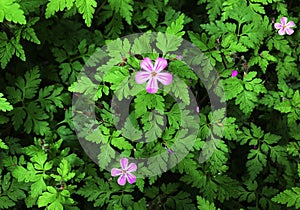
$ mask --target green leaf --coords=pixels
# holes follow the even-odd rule
[[[171,52],[176,51],[181,44],[182,40],[181,38],[174,35],[168,34],[169,33],[163,34],[165,33],[158,32],[156,39],[157,39],[156,46],[156,47],[162,51],[163,56],[164,56],[169,52]]]
[[[164,101],[165,103],[165,99],[160,95],[152,94],[150,94],[143,92],[144,93],[139,93],[134,100],[135,104],[134,102],[135,113],[136,117],[140,117],[146,114],[148,114],[148,110],[156,110],[158,113],[163,114],[164,112],[165,106]]]
[[[43,195],[39,197],[37,203],[39,208],[40,207],[47,206],[48,204],[53,203],[56,201],[57,193],[57,192],[55,188],[51,186],[47,186],[47,191],[49,192],[45,192],[42,194]],[[57,210],[63,209],[61,204],[60,206],[62,207],[57,208]]]
[[[259,4],[251,3],[250,4],[251,9],[253,9],[253,11],[254,11],[261,14],[265,14],[265,10],[263,6]]]
[[[297,78],[299,77],[299,73],[296,62],[295,63],[296,59],[294,57],[290,56],[285,56],[284,60],[282,61],[279,60],[278,63],[277,67],[276,65],[276,69],[278,76],[279,80],[285,80],[285,79],[290,77],[293,76]]]
[[[30,13],[31,12],[33,12],[38,8],[45,3],[45,0],[22,0],[20,3],[21,7],[24,11],[26,15]]]
[[[31,196],[33,197],[37,197],[42,194],[42,193],[46,188],[47,187],[45,182],[43,178],[44,177],[39,177],[31,186]]]
[[[88,199],[86,200],[89,201],[95,201],[94,203],[94,207],[101,207],[110,200],[110,196],[112,192],[109,187],[108,182],[103,180],[98,177],[95,177],[95,178],[88,180],[84,186],[79,188],[80,189],[76,192],[80,195]]]
[[[196,169],[197,171],[197,162],[196,162],[192,159],[193,155],[192,154],[188,154],[177,166],[177,168],[180,174],[186,173],[188,174],[192,174]]]
[[[6,33],[2,32],[0,32],[0,56],[1,68],[4,69],[7,65],[8,63],[11,59],[15,52],[15,49],[11,42],[9,41],[7,36]]]
[[[0,139],[0,149],[5,149],[6,150],[10,148],[4,143],[2,139]]]
[[[12,112],[13,117],[12,118],[12,119],[15,130],[18,130],[21,126],[22,124],[23,126],[23,120],[25,119],[26,115],[26,113],[24,109],[22,108],[24,107],[19,107],[15,108]]]
[[[201,24],[200,26],[211,35],[215,35],[213,36],[218,37],[226,33],[231,33],[235,34],[236,28],[236,24],[230,23],[224,23],[224,21],[217,20],[217,21],[209,23],[210,24]]]
[[[51,86],[47,86],[39,91],[38,101],[42,104],[41,105],[42,109],[44,109],[48,112],[56,112],[56,107],[63,108],[63,98],[61,94],[62,90],[63,92],[63,87],[56,87],[52,85]]]
[[[58,66],[62,69],[59,73],[64,83],[69,84],[71,84],[76,81],[78,72],[82,69],[82,64],[78,61],[76,60],[75,62],[71,63],[62,63]]]
[[[252,180],[256,178],[258,174],[262,171],[265,166],[266,168],[267,161],[267,157],[265,154],[261,153],[259,149],[255,150],[256,149],[251,149],[249,154],[248,155],[248,160],[246,164],[250,177]]]
[[[142,137],[142,131],[135,126],[132,121],[130,117],[128,117],[125,122],[124,127],[121,129],[122,135],[123,136],[131,141],[135,141],[141,139]]]
[[[243,91],[243,87],[242,83],[239,79],[235,77],[236,78],[229,78],[225,80],[223,80],[223,83],[225,91],[226,100],[229,100],[236,97]]]
[[[259,55],[254,56],[249,60],[248,65],[251,66],[255,64],[258,64],[262,70],[264,74],[265,73],[266,73],[267,66],[269,65],[269,61],[277,62],[275,61],[277,61],[276,57],[273,56],[269,54],[269,51],[262,51],[261,54],[261,56]]]
[[[2,97],[4,96],[3,93],[0,93],[0,111],[4,111],[4,112],[13,110],[13,106],[8,102],[7,103],[7,99]]]
[[[274,202],[282,204],[286,204],[287,207],[296,207],[296,209],[299,209],[300,207],[300,188],[298,187],[294,187],[290,190],[286,190],[280,193],[271,199],[274,201]]]
[[[23,61],[26,61],[25,51],[24,51],[23,47],[20,43],[20,41],[15,39],[14,37],[12,40],[11,38],[11,42],[15,49],[15,55]]]
[[[169,124],[173,126],[177,129],[179,129],[179,128],[181,124],[181,114],[178,104],[174,104],[170,111],[167,114]]]
[[[167,200],[166,206],[170,209],[187,209],[194,210],[196,209],[193,203],[191,198],[191,194],[188,193],[183,191],[181,191],[175,195],[171,196],[168,197],[168,202]]]
[[[111,161],[111,159],[115,157],[115,151],[114,149],[109,146],[111,145],[105,144],[101,146],[99,155],[98,156],[99,165],[102,167],[106,167]]]
[[[241,110],[246,114],[250,114],[253,110],[255,108],[255,104],[258,103],[258,95],[261,93],[266,93],[266,89],[262,83],[262,80],[257,78],[253,78],[256,76],[257,72],[249,72],[245,77],[244,75],[243,81],[241,81],[237,78],[230,78],[225,80],[223,84],[224,84],[225,93],[226,97],[227,100],[236,97],[235,103],[236,105],[240,105]]]
[[[21,90],[23,94],[23,98],[27,99],[31,99],[36,95],[38,87],[41,82],[40,75],[38,68],[34,68],[31,70],[26,72],[24,76],[24,78],[20,77],[17,78],[16,82],[16,86]]]
[[[12,207],[16,205],[15,202],[14,202],[6,196],[1,196],[0,199],[0,206],[1,210],[3,207],[3,209],[5,208],[9,209],[7,208]]]
[[[129,77],[129,74],[128,67],[123,67],[115,66],[104,75],[103,80],[105,82],[107,82],[111,83],[110,89],[114,91],[115,90],[116,90],[124,80]]]
[[[149,159],[148,158],[148,162],[149,170],[151,170],[156,173],[161,172],[163,172],[167,170],[167,162],[166,162],[168,157],[167,156],[167,155],[162,154],[160,155],[159,155],[152,157]]]
[[[278,103],[274,106],[274,110],[275,109],[281,112],[282,113],[288,113],[292,111],[292,107],[290,101],[285,99],[281,102],[279,103]]]
[[[41,135],[43,136],[48,132],[50,131],[49,124],[47,121],[44,121],[50,117],[38,106],[36,102],[30,102],[26,108],[27,116],[26,121],[25,119],[24,125],[26,133],[30,133],[33,130],[37,135]]]
[[[118,63],[122,61],[122,56],[124,56],[128,54],[129,51],[130,53],[131,44],[127,38],[126,37],[123,41],[119,38],[107,44],[107,50],[109,55],[112,59],[110,63],[108,61],[108,63],[112,65],[108,66],[111,68],[113,65],[117,65]],[[126,68],[128,67],[123,67]],[[106,73],[105,71],[104,73]]]
[[[222,5],[224,1],[222,0],[218,0],[214,1],[209,1],[206,7],[206,8],[208,11],[209,18],[210,22],[213,22],[216,18],[219,14],[220,15],[222,7],[223,7]]]
[[[84,19],[87,26],[90,27],[92,22],[93,15],[97,6],[97,1],[93,0],[76,0],[76,6],[78,9],[79,13],[83,15],[83,19]]]
[[[254,15],[254,14],[248,6],[246,1],[227,1],[229,2],[224,2],[223,5],[224,6],[222,16],[222,21],[227,20],[229,17],[237,21],[238,21],[239,25],[240,25],[243,23],[251,21],[255,16]]]
[[[168,34],[174,35],[180,37],[182,37],[185,33],[186,32],[182,31],[184,26],[184,21],[185,15],[183,14],[181,14],[175,21],[171,23],[171,25],[167,27],[166,32]]]
[[[210,172],[214,174],[226,172],[228,168],[226,165],[226,163],[228,159],[228,148],[226,144],[221,140],[217,140],[213,139],[208,142],[207,141],[203,149],[204,150],[204,154],[205,156],[207,152],[210,153],[209,150],[212,153],[207,162],[209,164]]]
[[[148,142],[153,141],[158,138],[162,135],[162,128],[161,128],[164,124],[164,120],[163,116],[158,113],[152,112],[147,114],[142,118],[144,125],[144,127],[143,128],[145,132],[145,136]]]
[[[245,24],[242,28],[242,32],[240,35],[240,43],[246,46],[247,47],[255,49],[262,41],[264,37],[264,32],[266,29],[264,28],[264,24],[259,25],[251,23],[247,24]],[[263,23],[262,19],[258,19],[257,21],[259,21]]]
[[[189,105],[190,103],[190,98],[189,94],[188,87],[185,82],[182,81],[179,77],[175,77],[173,76],[172,82],[170,85],[166,86],[164,86],[164,94],[168,93],[174,97],[175,95],[175,99],[178,100],[178,97],[185,105]]]
[[[114,133],[111,140],[111,144],[116,147],[120,149],[129,150],[133,148],[133,146],[127,141],[126,140],[126,139],[122,137],[117,137],[120,135],[115,136],[117,135],[115,134],[120,132],[114,132]]]
[[[75,176],[75,172],[71,172],[71,166],[69,162],[65,159],[62,159],[61,163],[60,164],[58,169],[57,167],[57,171],[59,175],[60,176],[52,174],[51,173],[51,177],[56,178],[54,179],[58,182],[62,181],[66,182],[73,178]]]
[[[133,11],[133,7],[134,1],[130,0],[108,0],[109,3],[112,9],[118,13],[124,18],[125,18],[126,21],[130,26],[131,24],[132,15]]]
[[[4,69],[7,65],[8,63],[11,59],[14,54],[18,57],[23,61],[27,60],[26,59],[25,53],[23,48],[21,44],[20,43],[20,38],[12,37],[10,40],[8,39],[6,34],[4,33],[0,33],[0,55],[1,67]]]
[[[208,48],[206,44],[207,38],[206,36],[205,38],[205,34],[204,32],[200,38],[200,35],[195,33],[191,31],[188,31],[189,38],[191,39],[192,43],[196,46],[201,50],[206,51]]]
[[[136,186],[138,187],[141,192],[144,192],[144,187],[145,183],[144,179],[140,178],[137,178],[136,182]]]
[[[240,109],[246,114],[248,114],[252,112],[255,107],[255,103],[259,102],[258,101],[258,100],[255,93],[246,91],[244,91],[238,95],[236,100],[236,104],[239,105],[240,105]]]
[[[119,38],[121,34],[124,29],[124,26],[122,22],[122,18],[119,13],[115,13],[112,18],[110,22],[106,25],[105,30],[104,30],[108,37],[115,38],[113,39]]]
[[[64,9],[68,9],[69,11],[73,5],[75,0],[49,0],[49,1],[46,8],[45,17],[48,18],[49,18],[57,12],[59,11],[63,11]]]
[[[36,34],[33,28],[28,27],[26,28],[22,31],[22,37],[27,40],[37,44],[40,44],[41,43]]]
[[[156,6],[152,4],[147,4],[146,8],[143,13],[143,17],[151,24],[153,28],[156,26],[159,16],[159,12]]]
[[[197,196],[197,200],[198,208],[200,210],[220,210],[219,208],[217,209],[214,204],[215,203],[211,203],[200,196]]]
[[[4,17],[7,21],[13,21],[11,22],[22,24],[26,24],[26,19],[24,13],[25,12],[21,9],[19,4],[14,0],[0,0],[0,22],[2,22],[4,21]]]
[[[267,42],[267,46],[269,51],[273,49],[274,47],[277,50],[286,54],[289,55],[291,54],[292,50],[289,44],[289,43],[284,37],[280,36],[275,36],[275,37],[271,39]]]

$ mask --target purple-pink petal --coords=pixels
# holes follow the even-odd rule
[[[238,71],[237,70],[233,70],[231,75],[232,77],[236,77],[238,75]]]
[[[280,18],[280,20],[282,25],[286,25],[287,21],[287,17],[284,17]]]
[[[126,170],[128,165],[128,159],[126,158],[121,158],[120,161],[121,168],[124,170]]]
[[[286,25],[286,27],[294,27],[295,25],[296,24],[292,21],[289,21]]]
[[[131,184],[135,183],[136,181],[136,176],[130,173],[128,173],[126,174],[127,178],[127,181]]]
[[[294,33],[294,30],[290,28],[286,28],[286,32],[289,36],[290,35]]]
[[[150,58],[146,57],[147,58],[144,58],[140,65],[142,69],[147,71],[150,72],[153,70],[153,66],[152,61]]]
[[[284,27],[279,23],[275,23],[274,25],[275,29],[280,29]]]
[[[123,174],[118,178],[118,184],[122,186],[124,186],[126,183],[126,176],[127,175]]]
[[[172,74],[168,73],[169,72],[166,72],[162,73],[158,73],[157,76],[157,80],[163,84],[163,85],[167,85],[171,84],[172,80]]]
[[[166,59],[162,58],[157,58],[154,65],[154,70],[157,72],[159,72],[163,70],[167,67],[168,64]]]
[[[114,167],[111,171],[111,176],[116,177],[114,176],[118,176],[122,174],[122,170],[115,168]]]
[[[282,27],[278,32],[279,35],[284,35],[286,30],[284,30],[286,29]]]
[[[157,92],[158,90],[158,83],[156,78],[155,77],[151,77],[146,86],[146,91],[149,93],[153,94]]]
[[[135,80],[137,84],[141,84],[146,82],[147,81],[151,78],[151,73],[146,71],[140,71],[136,73],[135,76]]]
[[[127,169],[126,168],[127,172],[133,172],[137,170],[137,165],[135,163],[131,163],[131,165],[130,163]]]

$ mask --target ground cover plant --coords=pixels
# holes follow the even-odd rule
[[[201,209],[250,209],[300,209],[300,62],[299,0],[197,0],[193,1],[163,0],[0,0],[0,62],[1,66],[0,89],[0,209],[46,209],[50,210],[71,209]]]

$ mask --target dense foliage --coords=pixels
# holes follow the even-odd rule
[[[72,209],[215,209],[300,209],[300,203],[300,60],[299,1],[285,0],[204,0],[193,1],[165,0],[0,0],[0,61],[1,65],[0,90],[0,209],[32,209],[45,208],[49,210]],[[137,178],[135,183],[121,186],[111,172],[104,169],[115,157],[114,148],[124,157],[147,157],[167,151],[170,157],[177,154],[171,148],[179,137],[195,141],[188,153],[179,163],[167,171],[168,158],[159,157],[147,163],[151,167],[163,173],[147,178]],[[171,54],[180,46],[177,38],[188,40],[207,57],[217,73],[225,93],[226,109],[212,110],[209,92],[204,84],[184,61],[184,55]],[[89,142],[101,143],[98,166],[84,151],[78,140],[73,120],[72,97],[97,90],[91,101],[96,104],[96,132],[80,136]],[[169,63],[166,71],[173,75],[172,84],[154,94],[149,94],[145,89],[145,84],[137,85],[131,76],[141,70],[140,65],[145,56],[151,58],[153,62],[159,57],[165,57]],[[103,77],[76,79],[88,61],[91,68],[94,64],[89,58],[104,46],[108,46],[111,66]],[[130,47],[126,40],[114,42],[117,38],[132,34],[158,31],[158,52],[152,51],[146,54],[136,55],[143,42],[149,42],[147,38],[138,39],[133,47],[136,53],[127,53]],[[112,117],[111,99],[115,92],[119,100],[134,96],[130,109],[131,113],[121,127],[115,127]],[[182,107],[188,107],[190,97],[187,86],[196,97],[198,107],[193,108],[200,120],[196,122]],[[199,154],[208,137],[214,149],[212,155],[203,163],[199,163]],[[279,34],[280,27],[285,30],[287,26],[274,27],[274,23],[280,23],[283,17],[295,23],[292,33]],[[185,125],[190,126],[199,125],[196,135],[184,136]],[[206,62],[203,75],[211,79]],[[179,104],[170,96],[171,92],[180,100]],[[112,167],[120,168],[119,158]],[[99,80],[99,85],[93,85],[92,79]],[[141,165],[137,166],[145,169],[144,174],[150,173]],[[143,137],[146,143],[138,142]],[[163,38],[163,33],[171,35]]]

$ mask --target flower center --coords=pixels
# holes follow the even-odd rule
[[[157,73],[153,71],[151,74],[152,74],[152,77],[154,77],[158,74]]]
[[[284,30],[286,27],[286,25],[283,25]]]

